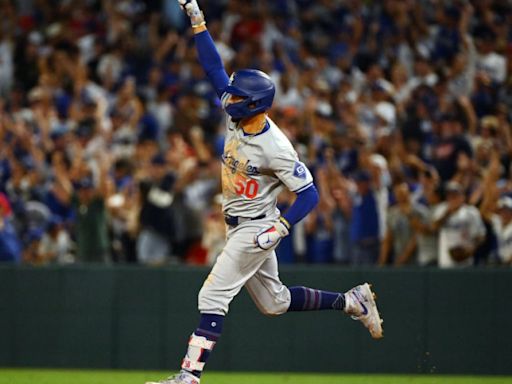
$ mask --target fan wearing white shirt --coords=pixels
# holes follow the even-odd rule
[[[439,267],[444,268],[448,268],[469,266],[473,265],[473,258],[475,250],[485,237],[486,231],[482,218],[478,209],[474,206],[466,204],[464,189],[458,182],[451,181],[447,183],[445,187],[446,197],[446,202],[444,206],[440,206],[435,218],[434,227],[439,230]]]
[[[512,198],[507,196],[499,198],[497,205],[497,213],[491,216],[491,220],[497,240],[497,253],[500,263],[512,265]]]

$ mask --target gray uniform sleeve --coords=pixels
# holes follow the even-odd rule
[[[280,151],[273,156],[270,162],[270,168],[280,180],[291,191],[297,193],[301,192],[309,187],[313,182],[313,178],[310,171],[305,165],[305,164],[299,161],[297,153],[293,150],[286,150],[281,147]]]

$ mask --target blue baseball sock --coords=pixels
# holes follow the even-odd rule
[[[343,310],[345,306],[345,298],[343,293],[331,292],[313,289],[301,286],[299,287],[293,287],[289,288],[291,295],[291,302],[288,311],[302,311],[325,310]]]
[[[201,314],[200,323],[198,328],[196,329],[195,334],[199,336],[203,336],[210,340],[215,341],[221,336],[223,326],[224,316],[220,315],[210,314]]]
[[[202,374],[203,368],[216,342],[221,334],[223,326],[224,316],[212,314],[201,314],[200,322],[198,327],[190,337],[187,353],[183,361],[181,368],[199,378]]]

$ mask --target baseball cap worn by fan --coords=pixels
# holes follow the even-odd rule
[[[94,187],[94,181],[92,177],[91,176],[87,176],[77,180],[74,184],[75,188],[79,190],[88,189],[90,189]]]
[[[96,122],[94,118],[92,118],[88,117],[81,120],[76,127],[74,131],[74,134],[79,138],[88,138],[92,137],[95,131]]]
[[[498,200],[497,207],[500,210],[505,210],[503,209],[512,210],[512,198],[508,196],[503,196]]]
[[[463,186],[459,183],[455,181],[450,181],[445,184],[445,192],[448,193],[462,193],[465,191],[464,190]]]
[[[157,154],[152,157],[151,162],[151,164],[154,165],[161,166],[166,165],[166,160],[164,154],[160,153]]]
[[[9,200],[8,200],[6,195],[1,192],[0,193],[0,216],[10,216],[12,213],[11,204],[10,206]]]
[[[492,115],[487,115],[483,117],[482,116],[481,122],[480,120],[482,128],[487,128],[493,130],[493,129],[496,130],[499,128],[499,121],[497,117]]]
[[[67,126],[63,124],[61,124],[57,126],[50,132],[50,138],[54,141],[55,141],[61,138],[69,132],[69,130]]]
[[[30,155],[25,155],[27,156],[23,156],[20,160],[19,163],[25,170],[30,171],[35,169],[36,168],[35,163],[33,159]]]
[[[44,234],[44,230],[40,228],[33,228],[29,230],[26,237],[28,242],[30,243],[38,241],[40,241]]]
[[[371,179],[371,175],[368,171],[364,170],[358,170],[353,174],[353,178],[355,182],[369,182]]]

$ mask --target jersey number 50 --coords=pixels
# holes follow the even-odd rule
[[[252,200],[257,195],[259,187],[258,183],[253,179],[244,178],[243,176],[237,175],[234,182],[235,186],[235,191],[237,195],[243,195]]]

